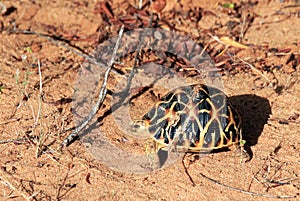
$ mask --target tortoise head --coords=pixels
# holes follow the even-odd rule
[[[140,137],[149,137],[148,130],[148,125],[147,120],[133,120],[133,122],[131,124],[131,130],[133,135],[136,135]]]

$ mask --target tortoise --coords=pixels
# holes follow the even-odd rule
[[[219,89],[202,84],[194,84],[177,88],[171,91],[164,96],[151,108],[149,112],[144,115],[142,119],[134,121],[134,128],[136,132],[146,132],[152,136],[156,145],[154,151],[165,150],[169,150],[173,144],[178,151],[193,152],[208,152],[217,149],[228,147],[235,145],[241,149],[245,141],[242,137],[241,118],[238,112],[234,109],[227,96]],[[249,156],[244,150],[242,156],[249,158]]]

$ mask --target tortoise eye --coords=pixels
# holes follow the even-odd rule
[[[137,129],[141,127],[141,125],[136,124],[132,126],[135,126],[133,127]]]

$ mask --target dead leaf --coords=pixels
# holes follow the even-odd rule
[[[288,120],[293,120],[294,121],[298,119],[300,115],[296,113],[295,113],[289,117]]]
[[[153,1],[153,4],[152,4],[155,11],[160,13],[165,7],[166,5],[166,1],[164,0],[157,0]]]
[[[237,48],[248,49],[249,47],[233,40],[228,37],[224,36],[226,37],[222,37],[221,36],[220,41],[229,46],[232,46]]]
[[[86,176],[86,182],[89,184],[91,184],[90,179],[91,174],[89,172]]]
[[[115,18],[114,17],[111,7],[108,3],[109,2],[100,2],[100,5],[105,14],[111,19]]]

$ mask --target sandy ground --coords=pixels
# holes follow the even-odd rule
[[[106,6],[102,3],[90,0],[68,1],[0,1],[5,6],[0,13],[0,106],[0,200],[274,200],[288,196],[287,200],[300,200],[300,176],[300,84],[299,79],[300,65],[300,22],[299,17],[300,5],[293,1],[258,1],[230,4],[226,1],[203,1],[199,3],[184,0],[180,3],[170,0],[165,6],[163,1],[155,1],[155,5],[146,4],[141,11],[133,10],[139,2],[117,0],[107,2]],[[187,169],[196,186],[193,186],[183,167],[181,157],[169,165],[152,173],[133,174],[127,169],[122,168],[121,164],[129,164],[125,159],[112,157],[112,150],[101,149],[95,154],[94,143],[86,142],[91,138],[85,137],[86,141],[76,141],[62,150],[58,150],[60,143],[74,130],[73,93],[80,73],[91,73],[84,67],[85,60],[78,52],[91,55],[99,44],[118,34],[121,25],[125,24],[125,30],[149,26],[150,13],[155,13],[152,26],[175,31],[188,36],[198,44],[204,47],[216,64],[226,93],[243,118],[243,134],[250,147],[252,158],[249,162],[241,163],[239,158],[229,151],[223,150],[191,162],[189,158],[184,161],[189,164]],[[116,125],[115,117],[109,107],[116,84],[120,79],[116,76],[111,76],[108,82],[109,92],[105,101],[96,116],[96,126],[118,149],[146,155],[145,147],[136,142]],[[136,118],[141,117],[158,98],[166,93],[158,89],[149,89],[142,93],[133,103],[135,109],[130,112]],[[134,53],[118,60],[115,69],[128,75],[128,71],[134,60]],[[180,60],[172,67],[180,73],[189,66]],[[198,82],[198,78],[187,70],[182,77],[190,82]],[[11,32],[16,29],[33,31],[50,37],[48,39],[40,35]],[[156,58],[144,52],[141,63]],[[219,41],[227,36],[232,42]],[[117,170],[113,170],[106,164],[113,164]],[[242,189],[248,193],[236,191],[232,188]],[[214,180],[213,182],[202,176],[202,174]],[[112,161],[101,161],[108,158]],[[228,187],[220,186],[218,182]],[[254,191],[256,195],[249,194]]]

